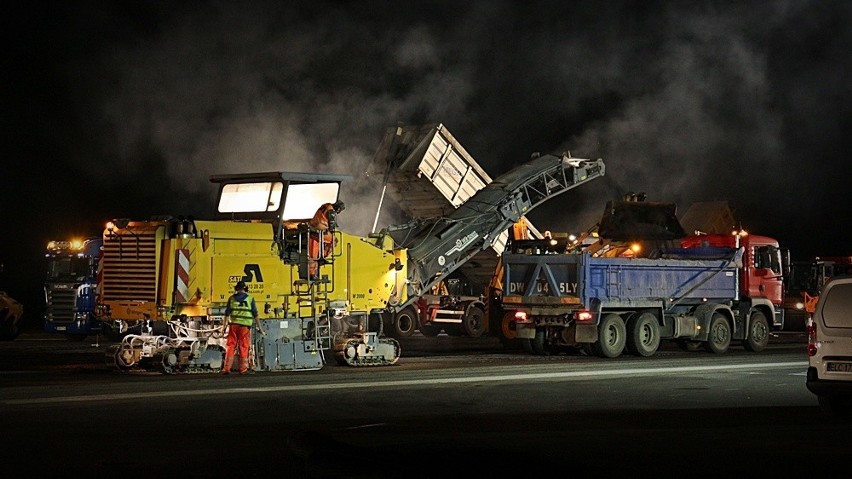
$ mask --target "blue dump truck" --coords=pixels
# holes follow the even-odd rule
[[[503,259],[504,285],[502,307],[523,347],[533,354],[552,354],[561,350],[580,349],[597,356],[611,358],[626,353],[638,356],[653,356],[663,340],[674,340],[686,351],[703,347],[712,353],[725,353],[733,340],[741,341],[746,350],[759,351],[767,346],[770,330],[783,328],[783,274],[786,269],[782,251],[774,239],[755,235],[701,235],[683,238],[677,247],[657,251],[653,257],[597,257],[587,252],[564,254],[547,254],[541,250],[504,253]]]
[[[101,322],[94,315],[99,278],[102,238],[96,237],[83,240],[72,240],[50,241],[46,247],[45,258],[46,277],[44,285],[45,303],[44,326],[45,332],[63,334],[70,339],[82,340],[86,337],[101,332]]]

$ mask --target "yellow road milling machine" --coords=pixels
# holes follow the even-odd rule
[[[262,330],[253,330],[250,360],[255,371],[309,370],[322,368],[329,353],[341,365],[360,367],[394,365],[401,355],[399,341],[384,334],[382,325],[492,243],[530,211],[548,199],[604,174],[603,161],[546,155],[534,159],[494,180],[444,217],[416,218],[404,225],[393,225],[364,237],[342,231],[336,219],[346,208],[339,197],[341,183],[350,179],[348,175],[283,172],[249,173],[211,176],[210,181],[218,185],[215,219],[205,221],[187,217],[164,217],[141,221],[119,219],[109,222],[103,234],[103,262],[97,316],[117,342],[106,354],[107,364],[122,370],[146,369],[170,373],[215,372],[222,369],[226,331],[223,325],[225,306],[237,282],[244,281],[258,305]],[[407,237],[406,247],[398,246],[393,238],[400,233]]]

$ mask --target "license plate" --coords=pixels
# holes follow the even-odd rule
[[[852,373],[852,363],[842,363],[830,362],[826,364],[826,370],[832,372],[837,372]]]
[[[66,327],[64,326],[60,326],[56,327],[56,330],[59,331],[65,331],[66,329]]]

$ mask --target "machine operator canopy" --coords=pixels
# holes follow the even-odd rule
[[[304,220],[311,218],[320,206],[326,203],[337,203],[341,182],[352,178],[346,175],[279,172],[267,172],[265,173],[222,175],[211,176],[210,181],[220,185],[217,202],[217,215],[233,219],[270,221],[279,220],[287,221]]]

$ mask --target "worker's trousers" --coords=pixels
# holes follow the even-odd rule
[[[239,349],[239,372],[247,372],[250,362],[250,346],[251,328],[248,326],[230,323],[226,345],[226,350],[223,367],[223,371],[229,371],[231,370],[234,357]]]
[[[318,279],[319,261],[328,257],[332,254],[334,244],[334,238],[332,234],[328,232],[312,232],[309,234],[308,249],[308,257],[309,275],[310,279]]]

